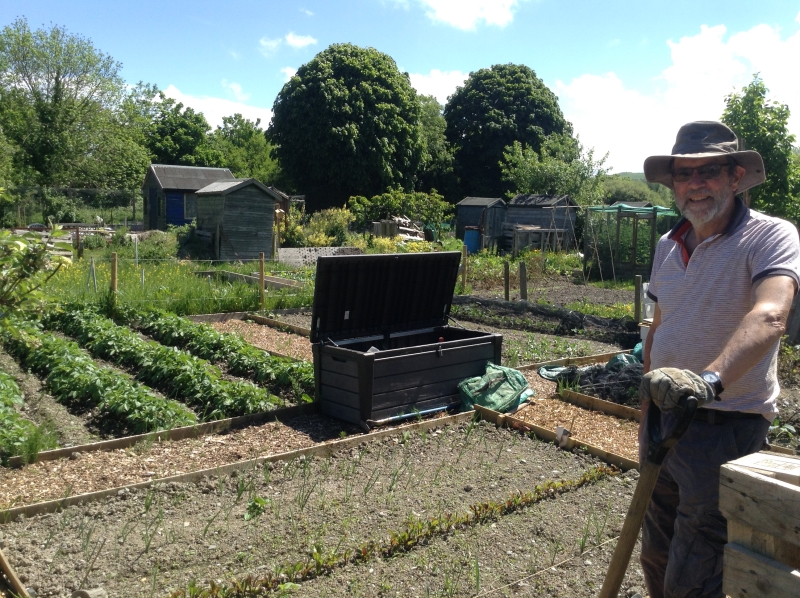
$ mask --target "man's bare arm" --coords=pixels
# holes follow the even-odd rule
[[[753,307],[743,320],[720,354],[706,369],[719,372],[723,387],[727,387],[742,377],[760,361],[781,337],[785,332],[789,313],[795,292],[795,281],[789,276],[776,275],[762,279],[755,284],[752,291],[753,299]]]

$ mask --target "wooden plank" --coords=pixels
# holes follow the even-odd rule
[[[350,376],[357,377],[358,375],[358,365],[356,360],[349,360],[339,356],[335,356],[327,353],[323,353],[321,359],[321,365],[323,370]]]
[[[723,573],[723,592],[732,598],[796,598],[800,597],[800,571],[758,554],[736,544],[729,543],[725,547]]]
[[[360,404],[359,394],[356,392],[350,391],[327,385],[321,385],[321,399],[336,403],[355,408],[358,408]]]
[[[494,357],[494,344],[488,341],[487,343],[475,344],[450,348],[443,347],[440,355],[435,349],[386,359],[381,358],[380,353],[376,354],[375,371],[376,379],[424,370],[439,369],[448,366],[476,361],[491,361]]]
[[[447,395],[454,395],[458,396],[458,385],[464,378],[458,378],[441,381],[426,385],[420,385],[392,392],[377,394],[373,395],[373,410],[377,410],[400,405],[410,404]]]
[[[475,410],[479,412],[482,417],[500,426],[506,426],[525,431],[531,432],[541,439],[550,442],[556,442],[555,431],[547,429],[527,421],[517,418],[512,415],[502,414],[475,404]],[[593,445],[578,438],[569,437],[565,449],[570,450],[577,448],[584,449],[591,454],[612,465],[619,467],[624,470],[640,468],[638,462]]]
[[[629,407],[587,395],[566,389],[559,393],[561,398],[566,401],[579,406],[625,419],[636,420],[638,423],[641,419],[641,410]]]
[[[800,485],[800,459],[795,457],[760,452],[748,455],[732,462],[735,465],[747,468],[767,476],[774,478],[796,485]]]
[[[759,474],[732,462],[722,466],[720,472],[720,492],[719,507],[724,516],[729,519],[736,519],[752,528],[777,537],[800,547],[800,488],[791,484]]]
[[[800,547],[777,537],[751,527],[735,518],[727,518],[728,542],[737,544],[762,555],[771,558],[791,567],[800,568]]]
[[[537,370],[544,366],[551,366],[555,365],[564,366],[583,365],[604,362],[609,360],[616,355],[630,353],[628,349],[619,351],[582,357],[572,357],[553,360],[549,361],[526,365],[515,368],[520,371]]]
[[[322,385],[336,388],[355,393],[359,392],[358,376],[348,376],[324,370],[320,371],[320,380]]]
[[[57,512],[66,507],[98,501],[108,496],[116,496],[121,489],[147,488],[157,483],[179,482],[184,483],[195,482],[205,477],[212,477],[228,475],[233,472],[253,469],[266,463],[290,460],[300,456],[311,455],[325,457],[332,455],[337,451],[351,449],[366,441],[378,440],[408,431],[426,430],[469,421],[474,416],[471,411],[441,418],[437,418],[401,425],[388,429],[326,442],[305,448],[233,463],[226,465],[133,484],[34,504],[0,511],[0,524],[14,521],[20,517],[29,517],[39,514]],[[340,416],[323,410],[336,418]]]
[[[297,326],[284,322],[270,318],[251,313],[246,317],[257,323],[280,329],[286,329],[302,336],[309,337],[311,333],[310,329]]]

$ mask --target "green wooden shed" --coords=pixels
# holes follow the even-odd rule
[[[197,191],[197,214],[196,235],[208,239],[212,246],[215,259],[229,261],[251,259],[257,259],[262,251],[267,259],[271,259],[273,251],[273,232],[275,204],[281,199],[276,193],[255,179],[233,179],[216,181]]]

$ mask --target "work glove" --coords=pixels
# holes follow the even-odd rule
[[[675,409],[683,397],[694,396],[698,401],[698,407],[702,407],[713,402],[716,395],[713,387],[698,375],[689,370],[684,370],[676,368],[660,368],[649,372],[643,376],[640,388],[640,397],[642,401],[649,400],[653,401],[660,410],[667,412]]]

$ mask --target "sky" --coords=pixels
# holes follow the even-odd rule
[[[472,71],[503,63],[526,64],[558,95],[560,107],[585,146],[608,156],[606,164],[615,172],[640,172],[646,156],[670,153],[679,126],[692,120],[719,120],[728,94],[739,91],[759,73],[774,100],[790,107],[790,132],[800,137],[800,0],[784,0],[670,0],[404,0],[230,0],[226,2],[161,0],[70,0],[5,0],[0,6],[0,27],[24,16],[33,29],[56,24],[92,40],[95,47],[122,63],[122,76],[131,84],[141,81],[155,84],[170,96],[204,113],[210,124],[220,125],[222,117],[238,112],[266,127],[277,92],[297,69],[331,44],[347,42],[389,54],[419,92],[436,96],[442,105]]]

